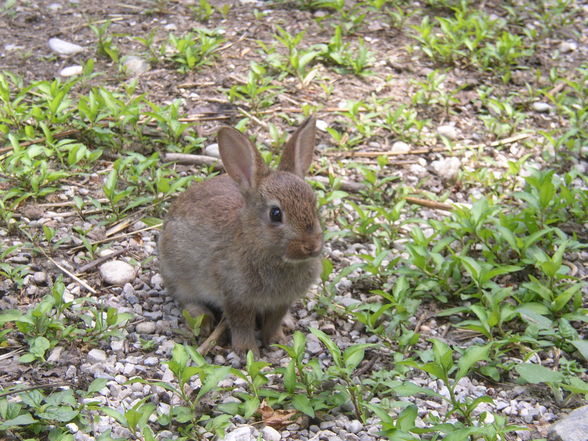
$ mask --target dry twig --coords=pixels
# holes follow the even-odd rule
[[[226,320],[223,317],[216,327],[207,338],[197,349],[198,353],[204,356],[214,347],[219,339],[228,327]]]

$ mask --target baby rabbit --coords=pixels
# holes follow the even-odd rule
[[[315,143],[315,119],[311,116],[295,131],[286,144],[277,170],[268,168],[255,146],[237,129],[222,127],[218,134],[219,151],[227,174],[193,184],[172,203],[159,240],[159,253],[161,274],[168,292],[175,297],[195,316],[205,314],[210,321],[212,316],[210,308],[223,311],[230,329],[233,349],[240,354],[250,350],[259,355],[254,333],[257,318],[261,326],[261,342],[266,345],[276,338],[282,339],[281,321],[293,302],[303,296],[320,274],[323,237],[317,211],[316,199],[312,189],[303,179],[312,162]]]

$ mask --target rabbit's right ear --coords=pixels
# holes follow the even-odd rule
[[[239,131],[230,127],[222,127],[218,133],[218,140],[220,155],[225,169],[231,178],[237,182],[242,188],[247,189],[256,188],[260,180],[267,172],[267,168],[259,152],[248,139],[248,138]]]
[[[316,131],[316,120],[314,116],[309,116],[302,124],[292,135],[286,144],[284,150],[279,167],[279,170],[287,171],[295,174],[303,178],[309,170],[313,158],[315,145]]]

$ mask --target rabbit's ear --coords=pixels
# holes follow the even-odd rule
[[[259,152],[247,138],[247,137],[237,130],[229,127],[222,127],[218,133],[218,140],[220,155],[225,169],[231,178],[236,181],[239,185],[245,189],[249,189],[256,188],[262,176],[267,175],[267,168]]]
[[[312,161],[314,152],[316,131],[316,121],[314,116],[310,116],[303,123],[292,135],[286,144],[284,150],[278,170],[288,171],[302,177],[307,173]]]

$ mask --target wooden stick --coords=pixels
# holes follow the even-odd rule
[[[411,197],[405,197],[405,200],[410,203],[419,205],[431,208],[447,211],[452,211],[454,207],[448,204],[443,203],[439,202],[422,199]]]
[[[533,135],[526,133],[522,133],[502,140],[495,141],[489,144],[481,144],[470,146],[464,145],[449,147],[444,147],[412,150],[406,153],[396,152],[367,152],[363,151],[325,152],[323,154],[328,156],[343,157],[367,157],[392,156],[398,156],[424,154],[456,150],[485,148],[488,147],[496,147],[516,142],[530,137]]]
[[[191,165],[204,165],[213,167],[216,169],[222,169],[222,162],[220,158],[216,158],[211,156],[203,155],[197,155],[178,153],[165,153],[162,158],[163,162],[175,162],[180,164]]]
[[[59,264],[53,259],[45,253],[43,253],[47,259],[48,259],[59,269],[64,273],[71,278],[76,282],[82,286],[91,293],[95,295],[98,293],[84,281],[75,275]]]
[[[134,249],[136,247],[130,247],[123,249],[114,251],[111,253],[103,256],[78,268],[77,273],[78,274],[84,273],[93,268],[109,260]]]
[[[197,352],[204,356],[215,346],[218,340],[226,330],[228,327],[226,320],[223,317],[221,320],[213,331],[201,345],[197,348]]]
[[[47,389],[52,388],[50,389],[66,386],[71,386],[70,383],[64,382],[59,382],[55,383],[49,383],[30,386],[18,389],[8,391],[0,393],[0,397],[8,396],[14,394],[27,391],[38,389]]]

